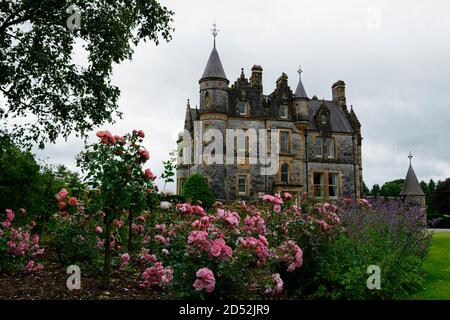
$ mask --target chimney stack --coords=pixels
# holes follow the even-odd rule
[[[345,85],[344,81],[340,80],[338,81],[332,85],[332,99],[341,107],[345,105],[346,105],[345,86]]]
[[[261,66],[259,65],[254,65],[251,70],[252,72],[251,79],[250,77],[250,82],[252,87],[258,87],[262,88],[262,72],[263,70]]]

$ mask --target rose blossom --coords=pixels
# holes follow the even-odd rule
[[[197,278],[194,283],[193,286],[194,287],[196,291],[204,291],[210,293],[214,290],[215,286],[215,280],[213,272],[210,269],[206,268],[201,268],[196,272],[196,276]]]
[[[76,197],[70,197],[68,203],[69,201],[69,205],[74,206],[78,205],[78,199],[77,201]]]

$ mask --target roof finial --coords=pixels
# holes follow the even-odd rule
[[[410,164],[411,166],[411,161],[413,157],[411,151],[409,153],[408,159],[409,157]]]
[[[299,78],[301,78],[301,73],[304,71],[301,69],[301,65],[299,65],[299,68],[297,72],[299,73]]]
[[[216,46],[216,37],[218,33],[220,30],[216,28],[216,22],[214,18],[213,28],[211,30],[212,34],[214,38],[214,49]]]

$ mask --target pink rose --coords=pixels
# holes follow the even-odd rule
[[[69,205],[74,206],[78,205],[78,199],[77,201],[76,197],[70,197],[69,200]]]
[[[101,227],[100,226],[96,226],[95,230],[96,230],[97,233],[101,234],[103,231]]]
[[[56,198],[59,202],[64,201],[68,194],[68,191],[64,188],[60,190],[56,196]]]
[[[58,202],[59,209],[61,210],[65,210],[67,207],[67,203],[65,201],[62,201]]]

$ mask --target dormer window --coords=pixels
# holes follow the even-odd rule
[[[321,123],[324,125],[328,124],[327,123],[327,116],[326,114],[322,114],[321,117]]]
[[[243,101],[239,101],[238,104],[238,109],[239,115],[248,115],[248,103]]]
[[[286,105],[281,105],[279,110],[280,114],[280,118],[285,119],[289,118],[288,117],[288,106]]]

